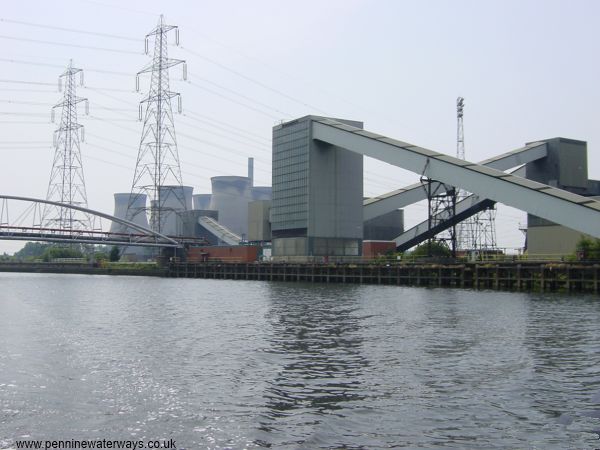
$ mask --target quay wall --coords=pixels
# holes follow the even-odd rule
[[[565,292],[600,293],[600,264],[566,263],[525,263],[521,262],[497,263],[421,264],[370,265],[366,264],[295,264],[273,263],[210,263],[199,264],[187,263],[174,263],[169,266],[168,276],[178,278],[198,278],[300,282],[367,284],[434,287],[449,287],[537,292]]]
[[[411,263],[395,264],[317,264],[221,262],[187,263],[176,262],[162,267],[145,268],[133,267],[97,267],[87,264],[25,263],[0,263],[0,272],[60,273],[69,274],[152,276],[158,277],[223,279],[323,283],[337,283],[458,288],[504,290],[530,292],[564,292],[600,294],[600,263],[528,262],[436,264]]]

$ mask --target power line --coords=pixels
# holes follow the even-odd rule
[[[131,160],[137,159],[134,156],[127,154],[95,144],[88,142],[87,145],[93,147],[119,155]],[[208,173],[209,169],[203,166],[201,166],[187,162],[181,164],[185,166],[190,166],[201,169],[203,172]],[[200,179],[204,177],[202,177],[194,173],[181,170],[185,175]],[[203,178],[209,178],[213,175],[208,174]],[[99,136],[95,136],[96,138],[100,138]]]
[[[221,98],[229,101],[244,107],[266,116],[272,119],[280,120],[280,117],[271,114],[231,98],[220,93],[210,89],[203,86],[198,85],[188,80],[188,83],[198,89],[201,89]]]
[[[198,53],[192,50],[182,47],[180,47],[189,53],[202,59],[216,66],[250,82],[267,90],[277,94],[301,105],[329,116],[328,113],[316,107],[289,95],[277,89],[271,87],[267,85],[221,63]]]
[[[268,139],[260,138],[265,140],[262,142],[257,139],[252,138],[245,135],[231,130],[240,129],[231,125],[229,131],[227,128],[217,125],[206,120],[199,119],[193,116],[194,115],[189,115],[189,111],[186,110],[186,112],[182,113],[182,116],[190,120],[204,124],[225,132],[232,134],[248,141],[249,142],[253,142],[259,145],[264,148],[271,150],[268,144]]]
[[[41,24],[15,20],[3,18],[0,18],[0,22],[10,23],[32,27],[62,31],[71,32],[90,35],[132,41],[138,42],[142,41],[138,38],[135,38],[111,34],[105,33],[82,30],[75,29]]]
[[[227,139],[258,150],[270,152],[270,149],[259,142],[260,147],[254,144],[249,143],[236,139],[224,134],[205,129],[199,129],[202,131]],[[50,103],[4,99],[0,99],[0,103],[18,104],[33,105],[50,106]],[[97,105],[92,109],[101,110],[106,110],[112,112],[124,111],[135,112],[133,109],[123,108],[117,108]],[[186,119],[200,121],[192,117],[183,117]],[[188,126],[193,126],[184,122],[183,125]],[[199,130],[195,125],[194,127],[195,131]],[[135,119],[128,119],[131,121],[135,121]],[[249,138],[242,137],[247,140]]]
[[[11,92],[30,92],[51,94],[55,94],[55,92],[54,91],[29,88],[31,89],[25,88],[1,88],[0,86],[0,91]]]
[[[219,84],[209,80],[205,78],[196,76],[190,73],[191,76],[195,79],[197,79],[214,86],[227,92],[231,93],[247,100],[256,104],[272,110],[280,114],[286,115],[290,117],[294,117],[288,113],[272,107],[255,99],[254,99],[236,91],[223,86]]]
[[[84,90],[85,89],[96,91],[109,91],[126,93],[130,93],[138,95],[140,95],[139,93],[134,90],[136,89],[121,89],[117,88],[97,87],[83,86]]]
[[[93,4],[105,7],[108,7],[118,9],[130,12],[134,12],[139,14],[150,15],[156,17],[160,14],[159,13],[155,13],[148,11],[144,11],[125,7],[118,5],[109,4],[94,0],[80,0],[83,1]]]
[[[244,162],[228,159],[220,155],[207,152],[203,152],[195,148],[178,145],[181,149],[198,153],[198,152],[203,154],[203,156],[217,159],[237,165],[246,167],[246,163]],[[220,148],[227,151],[242,155],[245,159],[247,156],[226,146],[221,146],[210,141],[202,140],[197,138],[191,137],[192,139],[200,142],[212,147]],[[139,131],[133,130],[130,128],[115,124],[108,120],[96,117],[97,116],[90,115],[89,117],[97,119],[108,123],[113,126],[137,135],[139,134]],[[179,132],[178,136],[186,137],[187,135],[183,134]],[[258,171],[264,171],[266,174],[268,171],[257,168]],[[256,159],[257,162],[262,162],[262,159]]]
[[[50,149],[53,147],[49,145],[45,145],[47,146],[29,146],[23,147],[19,146],[15,147],[16,146],[9,146],[3,147],[5,146],[0,146],[0,151],[7,150],[20,150],[18,151],[25,150],[33,150],[46,149]]]
[[[205,129],[199,128],[195,125],[187,123],[182,122],[182,124],[186,126],[193,127],[194,130],[203,132],[215,135],[243,145],[263,152],[270,152],[270,149],[263,146],[260,147],[254,144],[250,144],[248,143],[231,137],[217,132]],[[182,118],[188,120],[193,118],[183,116]]]
[[[365,180],[372,184],[377,185],[385,189],[389,189],[398,186],[398,181],[370,171],[365,170]],[[182,137],[206,144],[211,147],[216,147],[238,155],[246,157],[247,153],[242,152],[227,146],[222,145],[193,136],[186,133],[179,132],[178,135]],[[109,119],[98,117],[93,115],[88,117],[92,120],[100,120],[108,123],[115,122],[138,122],[134,119],[117,119],[113,118]],[[244,162],[236,161],[208,153],[203,154],[231,163],[242,166],[246,166]],[[98,105],[93,109],[103,109],[116,112],[126,110],[123,108],[112,108]],[[182,149],[198,152],[199,150],[183,146]],[[137,134],[139,132],[128,128],[122,127],[118,127]],[[218,136],[230,139],[228,136],[217,133],[212,133]],[[267,147],[263,148],[252,146],[254,148],[264,151],[268,151]],[[245,145],[249,145],[247,143],[233,139],[233,141]],[[256,162],[268,163],[257,157]],[[369,174],[377,175],[377,179],[368,177]],[[271,173],[269,171],[257,168],[257,170],[267,173]],[[381,182],[381,178],[389,180],[389,183]],[[192,126],[189,124],[182,122],[183,125]],[[211,132],[208,130],[201,130],[207,132]]]
[[[0,123],[7,124],[36,124],[40,125],[42,124],[47,125],[51,122],[39,121],[4,121],[0,120]]]
[[[210,117],[197,113],[186,108],[185,110],[184,117],[187,117],[185,113],[201,117],[210,121],[218,123],[237,130],[243,133],[255,136],[265,140],[265,141],[269,142],[269,140],[255,133],[250,132],[234,126],[225,122],[222,122]],[[112,99],[121,103],[130,104],[121,98],[108,94],[104,92],[98,92],[99,94]],[[209,124],[214,127],[219,128],[223,130],[223,128],[209,123],[205,120],[188,117],[189,119],[198,121],[202,121]],[[248,108],[255,109],[247,105],[240,103],[233,99],[228,98],[228,100],[242,105]],[[238,134],[242,138],[253,141],[259,143],[251,138],[248,138]],[[274,118],[274,116],[263,112],[263,114],[267,114],[269,117]],[[220,94],[216,93],[214,94],[220,96]]]
[[[0,145],[3,144],[39,144],[47,142],[45,141],[0,141]]]
[[[84,49],[109,52],[116,53],[126,54],[141,55],[142,53],[133,51],[101,47],[89,46],[75,44],[60,42],[38,40],[36,39],[24,38],[4,35],[0,35],[0,39],[11,40],[33,43],[59,46]]]
[[[195,116],[199,117],[207,121],[215,122],[215,123],[241,132],[269,142],[271,140],[263,136],[253,132],[240,128],[235,126],[230,123],[224,122],[202,114],[192,111],[187,107],[184,114],[191,114]],[[211,125],[214,126],[216,125]]]
[[[365,170],[365,179],[372,184],[378,185],[388,190],[392,186],[396,187],[400,183],[397,180],[377,174],[378,179],[371,178],[366,175],[370,174],[374,174],[374,172]],[[231,137],[204,129],[202,131],[211,133],[224,138],[264,151],[268,151],[267,146],[260,148],[235,139],[231,139]],[[135,122],[135,119],[106,119],[94,116],[91,116],[92,120],[104,120],[108,122],[122,121],[131,122]],[[211,143],[209,144],[209,141],[201,140],[193,136],[183,133],[179,133],[181,136],[196,140],[213,146],[219,146],[219,144]],[[128,109],[120,108],[112,108],[99,105],[94,109],[105,109],[109,111],[128,111]],[[221,146],[220,147],[234,153],[241,155],[241,153],[229,147]],[[224,158],[218,158],[235,164],[244,165],[242,162],[228,160]],[[381,178],[385,178],[391,182],[390,184],[380,182]],[[116,100],[122,101],[122,100],[110,95],[106,94],[107,96]],[[198,120],[191,117],[186,117],[187,119]],[[185,126],[190,126],[192,125],[182,122]],[[242,136],[243,140],[248,138]],[[132,129],[128,131],[134,132]],[[261,161],[259,158],[257,162]]]
[[[56,83],[42,82],[28,81],[18,80],[14,80],[0,79],[0,83],[22,84],[31,85],[39,85],[50,86],[57,87]]]
[[[252,147],[257,148],[260,150],[265,151],[265,148],[259,148],[254,145],[245,143],[235,139],[231,139],[229,136],[220,135],[217,133],[211,132],[208,130],[204,130],[204,131],[232,140],[232,141],[240,143],[244,145],[248,145]],[[122,103],[128,103],[121,99],[112,95],[100,92],[98,92],[106,97],[111,98]],[[195,138],[184,133],[178,133],[178,135],[194,139]],[[182,122],[183,125],[188,126],[192,126],[192,125]],[[193,120],[198,120],[198,119],[187,117],[186,118]],[[241,137],[248,140],[250,138],[246,138],[242,136]],[[232,148],[231,151],[235,151]],[[195,127],[196,131],[198,129]],[[111,108],[106,108],[109,109]],[[218,144],[213,144],[216,145]]]
[[[0,99],[0,103],[16,104],[35,105],[39,105],[47,107],[52,106],[50,103],[46,102],[38,102],[28,101],[18,100],[4,99]]]
[[[11,111],[13,112],[0,112],[0,115],[6,115],[13,116],[11,115],[18,116],[28,116],[47,117],[48,115],[49,114],[33,113],[23,113],[17,112]]]
[[[6,58],[0,58],[0,61],[16,64],[32,65],[37,66],[49,67],[56,68],[63,68],[63,66],[61,65],[47,63],[43,63],[37,62]],[[86,68],[86,72],[93,72],[114,75],[131,77],[132,75],[131,73],[112,71],[100,69],[90,69]]]
[[[183,137],[189,139],[214,147],[220,148],[229,152],[234,153],[246,157],[247,155],[240,152],[232,148],[209,141],[204,140],[179,131],[177,134],[179,137]],[[217,158],[229,162],[236,164],[240,164],[245,166],[245,163],[241,163],[223,158],[209,153],[207,153],[204,155]],[[139,132],[126,127],[116,125],[112,124],[112,125],[132,133],[138,134]],[[108,122],[114,121],[116,119],[110,120],[110,121],[90,114],[90,118],[96,119]],[[180,148],[194,151],[198,151],[196,149],[192,149],[179,145]],[[106,95],[109,97],[113,97],[112,95]],[[189,127],[191,125],[183,123]],[[257,162],[261,161],[260,157]]]
[[[112,119],[103,118],[96,116],[91,116],[90,114],[89,119],[94,120],[98,120],[103,121],[108,123],[115,122],[128,122],[132,123],[135,122],[139,122],[135,119]]]
[[[296,81],[300,81],[312,89],[317,89],[326,94],[355,108],[366,109],[362,106],[352,102],[331,92],[324,89],[320,86],[310,81],[308,81],[297,76],[281,70],[280,68],[267,63],[253,56],[247,54],[234,47],[228,45],[218,41],[205,34],[196,31],[196,34],[207,40],[233,52],[254,63],[261,65],[267,68],[269,72],[275,72],[283,76]]]

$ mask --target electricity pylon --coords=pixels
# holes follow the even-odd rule
[[[161,233],[172,215],[187,209],[183,191],[183,187],[172,109],[172,99],[177,98],[179,112],[181,112],[181,99],[180,94],[169,89],[169,68],[181,64],[183,65],[183,76],[186,80],[186,61],[168,58],[167,33],[174,29],[177,46],[179,42],[179,31],[177,26],[166,25],[161,14],[158,25],[146,35],[145,50],[148,55],[148,44],[151,36],[154,40],[154,53],[152,62],[136,75],[136,88],[139,92],[139,75],[146,73],[151,73],[150,89],[147,97],[140,102],[139,119],[144,121],[127,214],[128,220],[134,220],[138,214],[149,214],[149,222],[152,230]],[[138,199],[139,195],[145,195],[150,203],[140,209]]]
[[[81,152],[81,144],[84,140],[84,126],[78,123],[77,108],[78,103],[85,103],[85,113],[89,113],[88,99],[76,96],[76,75],[79,74],[81,86],[83,82],[83,69],[74,68],[71,60],[65,72],[59,77],[59,91],[64,86],[64,93],[63,100],[52,108],[52,121],[54,122],[56,109],[61,108],[61,119],[59,128],[55,130],[53,142],[55,150],[53,162],[46,199],[52,201],[74,206],[87,207],[87,198]],[[93,226],[91,219],[87,214],[73,209],[59,206],[45,205],[41,219],[41,226],[71,231],[78,230],[92,230]]]

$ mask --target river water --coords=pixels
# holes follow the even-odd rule
[[[600,298],[591,297],[377,286],[327,285],[211,280],[0,273],[0,448],[14,448],[18,439],[175,439],[178,448],[372,449],[377,448],[536,449],[597,448],[600,411]]]

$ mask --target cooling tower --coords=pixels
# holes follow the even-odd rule
[[[211,200],[209,209],[218,211],[220,224],[228,228],[233,232],[241,236],[246,236],[248,227],[248,203],[251,199],[251,181],[249,177],[229,176],[219,176],[211,178],[212,190]]]
[[[114,208],[114,216],[121,219],[127,219],[138,225],[149,228],[147,216],[145,211],[147,198],[145,194],[115,193],[114,198],[115,205]],[[137,231],[131,230],[128,231],[127,227],[122,224],[111,222],[110,232],[117,233],[125,233],[130,232],[137,233]],[[133,198],[134,202],[131,206],[131,212],[129,220],[127,214],[130,198]]]
[[[271,200],[272,198],[272,187],[270,186],[257,186],[251,188],[251,192],[252,200],[258,201],[259,200]]]
[[[161,220],[160,233],[168,235],[176,235],[180,234],[181,224],[178,214],[186,210],[192,210],[192,196],[193,188],[188,186],[161,186],[159,189],[159,196],[161,204]]]
[[[210,207],[211,198],[211,194],[197,194],[193,195],[193,209],[196,210],[208,210]]]
[[[115,217],[129,220],[140,226],[149,228],[146,207],[147,198],[146,194],[115,193],[114,196],[115,205],[114,214]],[[144,260],[150,256],[148,249],[141,247],[124,247],[119,247],[122,254],[121,257],[127,260]],[[117,233],[132,233],[136,234],[140,232],[118,223],[111,222],[110,232]],[[130,209],[129,217],[127,213],[130,199],[134,200]]]

